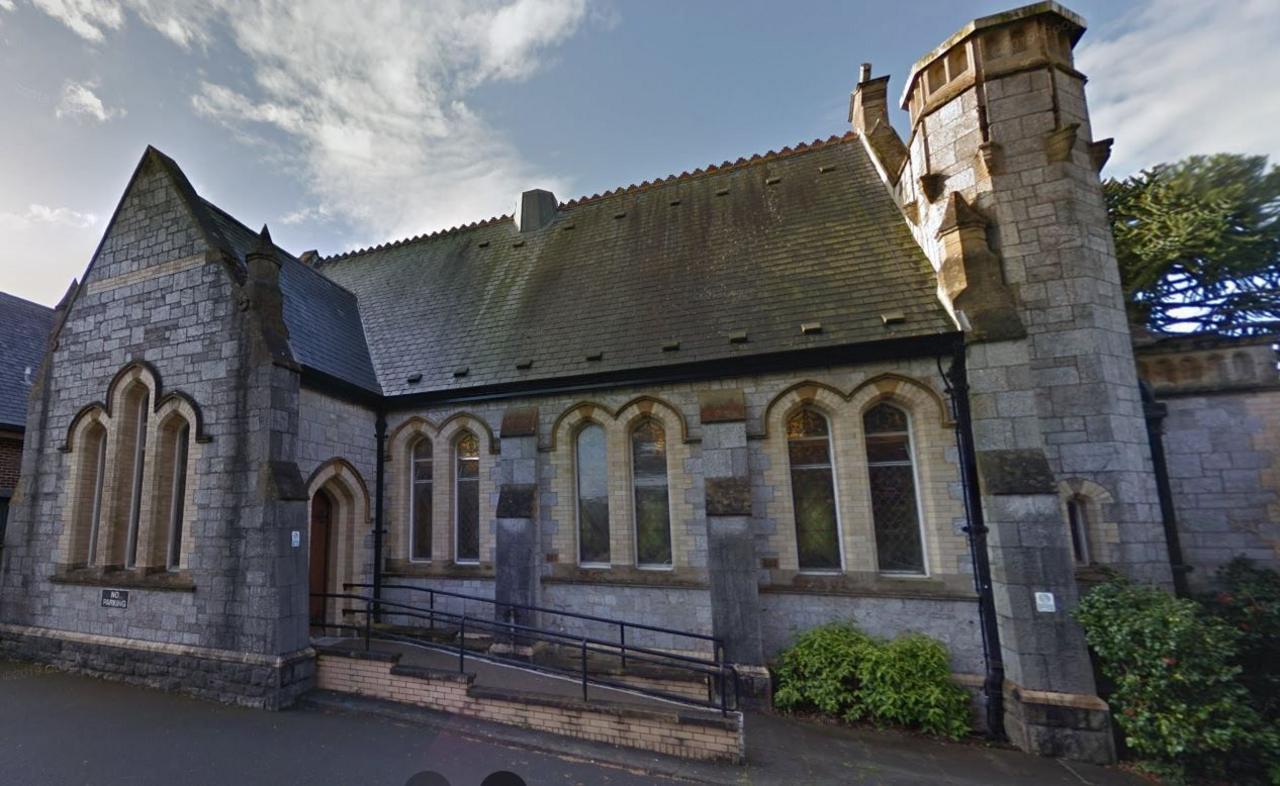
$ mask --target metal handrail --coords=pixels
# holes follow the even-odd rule
[[[381,613],[429,620],[439,617],[459,624],[457,651],[460,672],[465,672],[467,626],[471,625],[512,636],[575,644],[580,651],[581,669],[577,673],[540,664],[507,658],[491,653],[471,653],[472,658],[517,666],[535,671],[565,676],[572,675],[582,680],[583,701],[589,701],[589,684],[631,692],[689,705],[720,710],[723,715],[739,706],[739,676],[731,664],[719,664],[641,647],[631,647],[633,660],[683,670],[708,680],[708,701],[703,701],[653,688],[593,677],[588,670],[588,657],[591,653],[618,655],[614,642],[518,624],[431,609],[349,593],[312,593],[311,598],[342,599],[364,603],[364,608],[346,610],[365,615],[362,625],[322,622],[315,625],[328,629],[352,631],[363,638],[365,651],[371,649],[371,640],[378,639],[443,651],[453,649],[429,644],[414,638],[375,629],[372,624],[374,616]],[[733,702],[729,702],[729,684],[732,680]]]
[[[382,583],[381,589],[397,589],[428,593],[430,607],[434,610],[434,595],[440,595],[470,601],[475,601],[512,609],[519,609],[600,623],[619,627],[619,646],[626,651],[626,632],[627,628],[671,635],[708,642],[714,647],[711,662],[719,665],[724,663],[724,651],[722,639],[713,635],[695,633],[657,626],[611,619],[597,616],[520,603],[501,601],[495,599],[416,585]],[[344,589],[374,589],[373,584],[361,583],[344,583]],[[625,667],[625,653],[622,663]]]

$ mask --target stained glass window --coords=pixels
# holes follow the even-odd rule
[[[432,556],[432,492],[433,466],[432,443],[424,437],[414,444],[412,455],[411,499],[410,504],[412,523],[410,536],[411,558],[415,560],[430,560]]]
[[[634,493],[637,564],[645,566],[669,566],[672,562],[672,554],[667,467],[667,451],[664,428],[656,421],[648,418],[632,431],[632,466]]]
[[[841,564],[831,446],[828,423],[825,417],[813,410],[800,410],[787,421],[787,439],[799,566],[803,570],[840,570]]]
[[[455,561],[460,562],[475,562],[479,560],[480,515],[479,510],[479,441],[475,435],[467,431],[455,443],[456,463],[456,502]]]
[[[915,486],[915,474],[906,412],[888,404],[878,404],[864,415],[871,500],[879,568],[882,572],[903,573],[924,573],[924,562]]]
[[[605,433],[602,426],[590,423],[578,433],[576,443],[577,506],[579,538],[579,563],[584,564],[608,564],[610,560],[610,544],[607,459]]]

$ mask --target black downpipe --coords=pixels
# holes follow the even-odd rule
[[[1155,399],[1153,391],[1145,382],[1139,382],[1140,387],[1163,525],[1175,593],[1178,597],[1190,597],[1187,576],[1190,568],[1184,561],[1176,518],[1176,512],[1163,444],[1163,422],[1167,414],[1167,406]]]
[[[373,592],[375,602],[382,600],[383,568],[384,511],[386,416],[385,411],[380,405],[377,413],[375,427],[376,456],[375,483]],[[377,606],[374,614],[376,621],[381,621],[380,606]]]
[[[949,371],[943,373],[954,419],[967,522],[966,532],[974,570],[975,588],[979,597],[979,616],[986,673],[983,686],[983,695],[988,736],[999,740],[1005,738],[1003,696],[1004,669],[995,610],[987,541],[987,529],[983,515],[973,439],[964,344],[958,342]]]

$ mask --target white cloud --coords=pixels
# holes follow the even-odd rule
[[[43,7],[76,5],[82,16],[49,12],[80,33],[72,19],[103,20],[103,15],[89,16],[85,8],[128,8],[137,18],[185,48],[208,49],[213,31],[229,31],[231,41],[246,57],[252,79],[248,85],[205,80],[191,97],[194,110],[231,128],[242,143],[284,135],[291,162],[316,204],[311,213],[289,216],[298,221],[337,217],[360,229],[363,244],[480,219],[511,210],[520,191],[534,186],[564,191],[566,183],[529,165],[509,138],[467,105],[474,90],[488,82],[523,80],[538,70],[552,49],[577,31],[588,20],[587,0],[441,0],[429,4],[408,0],[379,0],[354,13],[347,4],[330,0],[124,0],[39,0]],[[97,32],[122,25],[99,21],[90,27]]]
[[[105,31],[118,29],[124,24],[124,15],[120,4],[114,0],[32,0],[33,5],[63,23],[74,32],[89,41],[98,42],[103,40]]]
[[[0,0],[0,10],[5,11],[11,11],[15,10],[15,3],[11,0]]]
[[[98,225],[99,218],[96,214],[80,212],[64,207],[55,208],[32,202],[24,213],[16,213],[0,212],[0,228],[8,230],[20,229],[41,224],[52,225],[74,229],[87,229]]]
[[[1271,0],[1241,0],[1229,3],[1188,3],[1183,0],[1148,0],[1138,9],[1125,17],[1110,33],[1087,35],[1077,54],[1077,67],[1090,77],[1089,98],[1095,139],[1114,135],[1116,142],[1108,174],[1126,175],[1145,167],[1198,153],[1231,152],[1270,154],[1274,162],[1280,163],[1280,135],[1274,131],[1280,119],[1280,54],[1280,5]]]
[[[85,118],[100,123],[127,114],[124,109],[116,108],[108,109],[93,91],[94,83],[80,83],[69,81],[65,83],[60,101],[55,111],[57,117]]]

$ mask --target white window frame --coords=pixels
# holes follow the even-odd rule
[[[574,434],[572,450],[574,487],[573,488],[575,519],[575,533],[577,565],[581,568],[595,570],[603,570],[612,568],[612,562],[587,562],[582,559],[582,526],[580,505],[581,499],[581,470],[579,458],[579,448],[581,435],[589,428],[594,427],[599,428],[604,437],[605,447],[605,458],[606,500],[608,500],[608,430],[601,424],[593,420],[585,422]],[[608,530],[610,541],[610,559],[613,559],[612,538],[612,526],[613,510],[609,505]]]
[[[460,565],[479,565],[480,559],[479,536],[483,528],[480,513],[480,479],[481,469],[479,437],[469,430],[463,430],[452,440],[451,453],[451,468],[453,475],[453,553],[454,563]],[[461,441],[468,435],[477,441],[476,474],[474,481],[466,481],[476,483],[477,526],[478,530],[477,556],[473,558],[461,558],[458,551],[460,541],[459,530],[461,507],[460,485],[463,481],[458,470],[461,459],[459,448]]]
[[[417,534],[416,520],[418,485],[416,468],[419,460],[416,456],[418,446],[424,442],[430,446],[432,477],[430,482],[432,510],[431,531],[434,538],[435,522],[434,510],[436,478],[435,443],[427,434],[421,434],[408,445],[408,508],[407,512],[408,526],[408,559],[409,563],[426,564],[431,563],[435,554],[434,543],[431,542],[429,551],[432,556],[423,558],[416,556]]]

